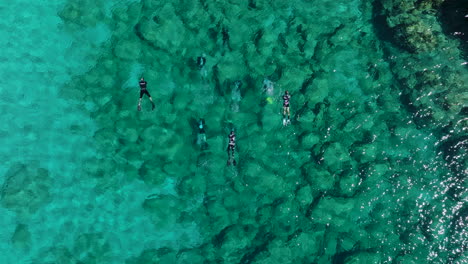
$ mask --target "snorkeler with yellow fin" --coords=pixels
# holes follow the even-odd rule
[[[283,103],[283,126],[286,126],[290,124],[290,99],[291,97],[288,91],[284,91],[286,92],[282,95]],[[264,78],[263,83],[263,90],[266,94],[268,98],[265,99],[267,104],[273,104],[275,100],[274,98],[273,100],[274,92],[274,87],[275,83],[270,80],[266,78]]]

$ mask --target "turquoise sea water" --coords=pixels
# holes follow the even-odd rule
[[[0,173],[0,263],[128,263],[468,263],[467,153],[468,95],[466,1],[361,0],[221,1],[84,0],[40,1],[16,0],[0,4],[0,71],[2,83],[0,93],[1,122]],[[139,91],[138,80],[143,75],[157,108],[152,112],[148,97],[143,97],[141,113],[137,111]],[[234,129],[237,135],[236,166],[226,166],[229,130]],[[291,93],[291,125],[283,126],[281,95],[287,90]],[[205,119],[206,145],[199,144],[198,119]],[[196,58],[206,53],[207,63],[202,71],[196,64]],[[263,91],[264,78],[275,82],[271,91]],[[235,89],[234,81],[241,80],[241,89]],[[230,37],[223,42],[223,29]]]

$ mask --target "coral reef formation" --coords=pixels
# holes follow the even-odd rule
[[[441,145],[440,150],[446,153],[451,152],[447,157],[458,157],[463,156],[465,146],[464,139],[466,135],[464,128],[468,125],[466,119],[466,110],[468,106],[468,93],[466,89],[468,82],[468,77],[465,67],[458,67],[466,64],[461,60],[463,53],[457,48],[461,45],[453,37],[445,34],[437,16],[444,5],[454,5],[445,3],[450,1],[439,0],[435,1],[401,1],[374,1],[374,6],[376,21],[376,27],[383,39],[387,29],[384,24],[389,28],[396,41],[409,52],[402,52],[399,56],[399,60],[392,56],[388,59],[394,76],[400,83],[399,88],[402,92],[401,100],[408,110],[413,113],[413,121],[421,128],[429,128],[434,131],[443,139],[449,131],[451,140]],[[462,169],[467,166],[466,159],[460,159],[455,162],[463,166],[452,166],[455,172],[460,173]],[[396,53],[393,45],[386,45],[387,53]],[[448,160],[449,164],[454,160]]]
[[[436,11],[445,0],[426,0],[420,1],[412,0],[408,1],[388,0],[378,1],[382,8],[382,12],[385,14],[388,27],[393,30],[393,35],[403,47],[411,51],[416,52],[429,51],[440,47],[440,42],[444,42],[445,36],[441,32],[441,27],[437,20]]]

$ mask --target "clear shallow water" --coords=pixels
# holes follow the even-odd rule
[[[434,14],[419,6],[425,14],[416,28],[406,21],[397,19],[399,12],[410,12],[394,1],[381,2],[338,1],[270,3],[252,0],[249,5],[211,1],[178,1],[159,3],[152,1],[71,1],[53,5],[43,2],[16,1],[2,7],[2,34],[13,36],[2,40],[1,73],[5,82],[1,91],[2,131],[6,139],[0,152],[6,162],[0,167],[2,236],[0,259],[1,263],[222,263],[466,263],[467,232],[466,181],[466,68],[456,40],[443,34]],[[135,111],[138,98],[137,78],[144,74],[157,107],[152,113],[147,97],[143,101],[143,112]],[[233,126],[237,132],[237,167],[226,167],[227,134]],[[291,92],[292,125],[282,127],[280,95],[286,90]],[[208,148],[202,151],[197,144],[197,119],[205,118]],[[194,61],[201,53],[207,53],[206,78],[202,79]],[[265,76],[276,83],[272,97],[261,92]],[[234,80],[242,80],[241,97],[233,89]],[[223,45],[222,27],[229,29],[229,44]],[[415,34],[432,25],[432,35]],[[404,30],[393,31],[396,19]]]

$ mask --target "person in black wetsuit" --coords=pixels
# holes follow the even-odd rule
[[[200,55],[197,59],[197,64],[200,70],[201,69],[202,69],[206,63],[206,55],[204,54],[203,53],[201,57]]]
[[[232,158],[232,163],[235,167],[236,163],[236,162],[234,158],[235,150],[235,144],[236,146],[235,140],[236,140],[234,131],[232,130],[230,134],[228,136],[229,141],[227,149],[228,157],[227,165],[229,166],[231,164],[231,160]]]
[[[152,104],[152,110],[154,110],[155,106],[155,105],[150,94],[147,89],[147,83],[144,79],[143,77],[142,77],[139,82],[140,90],[140,96],[138,106],[138,111],[141,111],[141,102],[143,95],[145,95],[146,94],[149,98]]]
[[[287,113],[287,119],[286,123],[289,123],[290,121],[290,99],[291,97],[288,91],[285,91],[285,94],[283,96],[283,118],[285,118]]]

